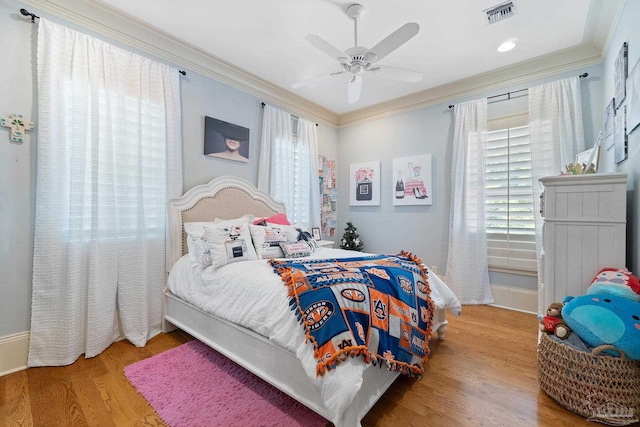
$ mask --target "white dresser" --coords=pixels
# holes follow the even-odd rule
[[[541,203],[541,211],[543,219],[543,254],[542,258],[543,284],[538,296],[539,313],[543,313],[551,302],[560,302],[567,295],[583,295],[597,272],[604,267],[625,268],[626,244],[626,217],[627,193],[626,189],[627,173],[612,173],[608,174],[568,175],[541,178],[540,182],[544,187]]]

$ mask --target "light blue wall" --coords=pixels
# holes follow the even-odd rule
[[[187,189],[222,175],[239,176],[256,185],[262,111],[262,99],[186,69],[187,75],[181,78],[183,121],[183,185]],[[36,132],[29,133],[24,144],[10,144],[7,128],[0,128],[0,238],[2,250],[0,259],[0,337],[30,330],[30,321],[34,220],[37,140]],[[35,57],[37,26],[19,15],[20,8],[26,8],[37,15],[98,37],[102,37],[14,0],[0,0],[0,42],[3,46],[0,73],[0,114],[22,113],[37,124],[36,61]],[[243,163],[205,157],[203,153],[204,116],[210,116],[250,128],[250,163]],[[321,124],[318,128],[319,142],[319,153],[335,160],[337,153],[337,130]],[[127,48],[118,42],[111,43]]]
[[[342,235],[347,220],[353,221],[365,243],[365,250],[376,252],[392,252],[404,249],[417,253],[428,265],[436,266],[440,274],[444,273],[447,255],[452,124],[452,114],[446,103],[355,126],[337,130],[322,125],[318,127],[320,153],[338,161],[338,237]],[[187,70],[188,75],[182,78],[184,189],[222,175],[238,175],[255,184],[257,180],[261,107],[259,98]],[[37,141],[34,131],[22,145],[9,143],[6,130],[0,130],[0,236],[2,246],[0,261],[0,337],[29,330]],[[14,0],[0,0],[0,42],[3,47],[0,71],[0,114],[23,113],[37,123],[37,109],[35,85],[35,40],[37,28],[17,13],[25,4]],[[383,185],[380,207],[349,207],[347,188],[349,163],[381,160],[382,184],[393,182],[390,174],[392,158],[431,153],[433,157],[433,205],[428,207],[393,207],[391,200],[392,185]],[[582,83],[587,145],[591,145],[602,126],[604,106],[613,95],[613,64],[622,41],[629,41],[629,63],[631,68],[640,56],[640,33],[633,31],[640,17],[640,2],[627,2],[604,64],[484,94],[488,96],[588,71],[591,76]],[[251,132],[250,163],[242,164],[202,156],[204,115],[212,116],[248,127]],[[630,265],[632,269],[640,269],[640,255],[636,249],[640,236],[640,217],[637,198],[633,190],[640,185],[640,163],[637,158],[640,147],[640,130],[629,136],[630,158],[618,167],[610,164],[609,168],[630,173],[629,204]],[[535,290],[534,283],[505,283]],[[40,15],[60,23],[57,18],[32,10]],[[606,151],[603,156],[603,169],[608,162]]]
[[[33,250],[34,198],[35,190],[36,132],[29,132],[23,144],[10,143],[8,128],[0,128],[0,246],[0,324],[0,337],[29,330],[30,320],[31,282]],[[35,97],[35,73],[32,72],[35,61],[33,46],[37,28],[18,17],[18,10],[24,5],[14,1],[0,0],[0,45],[2,45],[2,65],[0,69],[0,115],[5,117],[13,113],[22,114],[37,124]]]
[[[439,274],[445,274],[448,245],[452,142],[453,138],[453,110],[448,108],[449,104],[472,99],[465,98],[417,110],[346,128],[339,130],[339,206],[338,213],[340,236],[348,221],[352,221],[365,245],[364,249],[369,252],[396,252],[403,249],[416,253],[428,266],[435,266]],[[433,204],[429,206],[393,206],[392,198],[395,180],[391,175],[392,159],[428,153],[432,155]],[[472,98],[496,95],[588,72],[590,77],[581,81],[585,136],[587,148],[593,145],[603,121],[602,92],[602,65],[582,68],[479,95]],[[376,207],[349,207],[349,164],[370,161],[381,161],[381,205]],[[535,277],[491,273],[491,283],[534,290],[538,289]],[[517,110],[526,111],[526,97],[515,100],[505,101],[490,105],[490,112],[496,116],[512,114]]]
[[[627,267],[637,275],[640,271],[640,253],[638,249],[640,245],[640,202],[638,192],[640,185],[640,126],[628,136],[628,159],[618,165],[615,164],[613,157],[613,150],[603,150],[601,159],[604,168],[610,172],[624,172],[628,173],[627,222]],[[638,22],[640,22],[640,1],[627,0],[614,33],[610,41],[610,47],[605,59],[603,68],[604,80],[602,105],[606,106],[615,94],[614,83],[615,60],[622,45],[626,40],[628,44],[628,67],[630,73],[640,60],[640,31],[638,31]],[[623,103],[629,108],[628,101]]]

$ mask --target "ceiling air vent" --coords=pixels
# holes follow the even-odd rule
[[[485,15],[487,24],[492,24],[515,15],[515,6],[514,1],[508,1],[484,10]]]

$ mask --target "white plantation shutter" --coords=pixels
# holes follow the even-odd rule
[[[535,225],[532,182],[531,151],[527,114],[489,121],[486,148],[486,223],[488,260],[490,269],[510,271],[536,271]]]

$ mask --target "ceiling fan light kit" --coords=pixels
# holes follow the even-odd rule
[[[340,66],[340,70],[320,75],[309,79],[294,83],[291,88],[297,88],[309,85],[336,76],[344,74],[351,74],[347,91],[347,99],[350,104],[356,103],[360,98],[362,82],[362,77],[366,72],[389,79],[406,82],[416,82],[422,79],[422,72],[395,67],[373,64],[390,54],[416,35],[419,31],[419,25],[415,23],[407,23],[383,39],[371,49],[358,45],[358,22],[364,14],[364,7],[359,4],[351,4],[346,10],[346,16],[354,22],[354,46],[343,51],[337,48],[317,35],[307,35],[306,40],[320,50],[338,61]]]

